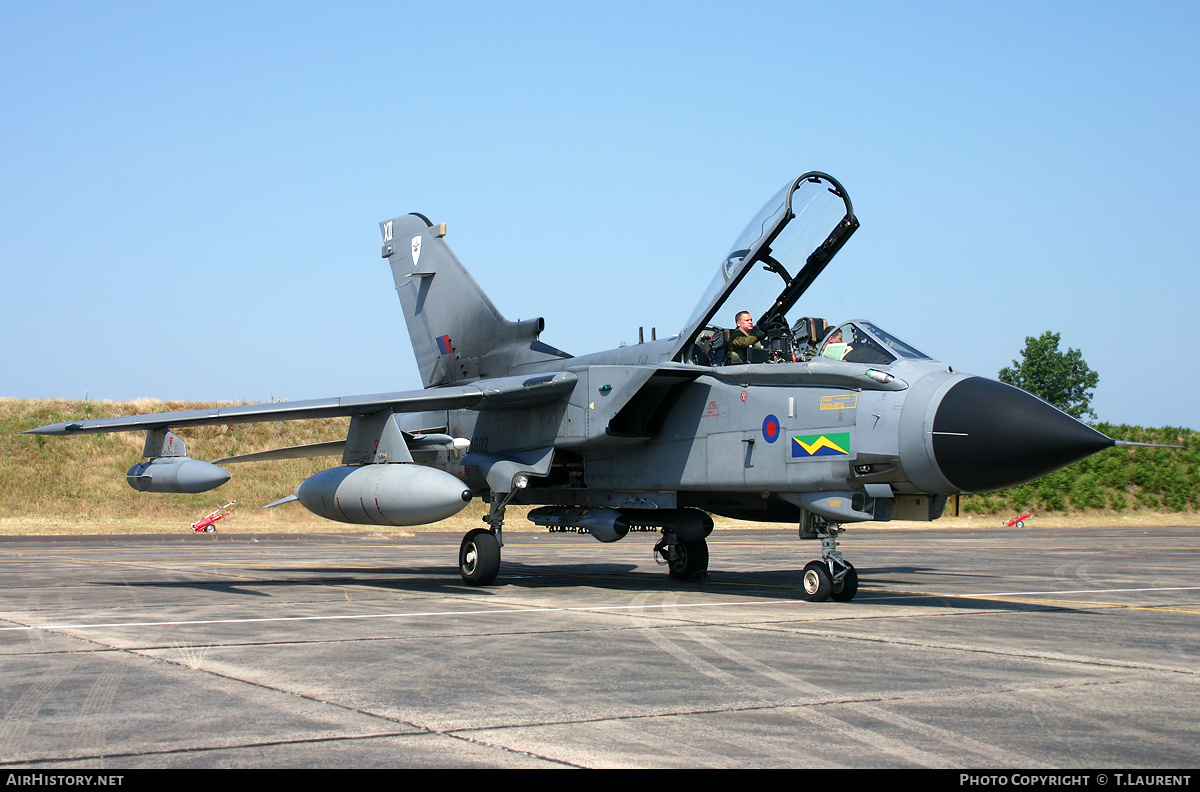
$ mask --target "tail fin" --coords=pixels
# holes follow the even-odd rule
[[[406,320],[417,363],[426,387],[510,374],[514,365],[572,357],[537,340],[545,322],[541,318],[512,323],[504,318],[445,243],[445,224],[435,226],[421,214],[410,214],[379,223],[384,239],[382,254],[389,261]]]

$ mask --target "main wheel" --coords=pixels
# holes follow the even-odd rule
[[[825,562],[813,560],[805,566],[802,577],[802,587],[805,599],[811,602],[824,602],[830,598],[833,586],[832,577]]]
[[[833,581],[830,596],[834,601],[845,602],[852,600],[856,594],[858,589],[858,575],[853,565],[847,564],[847,570],[841,581]]]
[[[704,538],[696,541],[679,541],[667,547],[664,554],[668,563],[669,577],[676,580],[685,581],[694,579],[707,571],[709,559],[707,544]]]
[[[467,584],[477,586],[486,586],[494,582],[498,574],[501,557],[499,543],[494,533],[484,529],[474,529],[466,534],[461,544],[459,556],[460,575]]]

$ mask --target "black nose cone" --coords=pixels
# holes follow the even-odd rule
[[[999,382],[973,376],[953,386],[942,398],[934,418],[932,441],[935,459],[944,476],[962,492],[982,492],[1010,487],[1039,477],[1114,444],[1113,440],[1027,392]]]

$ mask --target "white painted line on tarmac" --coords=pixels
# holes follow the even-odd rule
[[[431,611],[427,612],[278,617],[267,617],[139,622],[82,623],[0,627],[0,632],[18,631],[170,626],[196,626],[200,625],[380,619],[412,619],[417,618],[567,612],[598,612],[628,610],[643,611],[661,609],[708,608],[737,606],[790,605],[806,605],[813,604],[801,599],[744,601],[705,603],[681,603],[654,605],[614,605],[548,608],[530,607],[457,611]],[[863,591],[864,599],[923,599],[931,597],[953,599],[976,599],[1000,597],[1152,592],[1192,591],[1200,590],[1200,586],[1187,587],[1160,587],[1082,590],[1034,591],[950,594],[942,593],[893,594],[881,591],[874,597],[870,591]]]
[[[317,616],[271,617],[172,621],[37,625],[10,627],[1,627],[0,631],[17,631],[136,627],[208,625],[213,624],[245,624],[254,623],[401,618],[399,619],[527,613],[588,612],[627,610],[648,610],[677,608],[810,604],[802,600],[779,600],[775,601],[745,601],[706,603],[684,603],[653,605],[620,605],[548,608],[534,607],[457,611],[442,611],[409,613],[361,614]]]
[[[978,594],[964,594],[956,596],[971,598],[1011,596],[1060,595],[1107,593],[1163,592],[1200,590],[1200,585],[1190,587],[1155,587],[1083,590],[1039,591],[1009,592]]]
[[[1080,595],[1085,594],[1159,592],[1192,591],[1200,590],[1200,585],[1190,587],[1159,587],[1080,590],[1046,590],[976,593],[945,593],[929,592],[904,594],[881,591],[860,590],[860,596],[856,599],[888,600],[938,598],[957,599],[980,599],[1004,597],[1025,597],[1055,595]]]

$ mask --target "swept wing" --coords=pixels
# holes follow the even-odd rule
[[[514,409],[556,400],[571,392],[577,379],[570,371],[551,374],[495,378],[477,381],[469,384],[393,393],[328,398],[293,402],[228,406],[165,413],[63,422],[26,430],[23,434],[62,435],[150,430],[210,425],[313,419],[365,415],[388,410],[395,412],[412,412],[453,409],[495,410]]]

